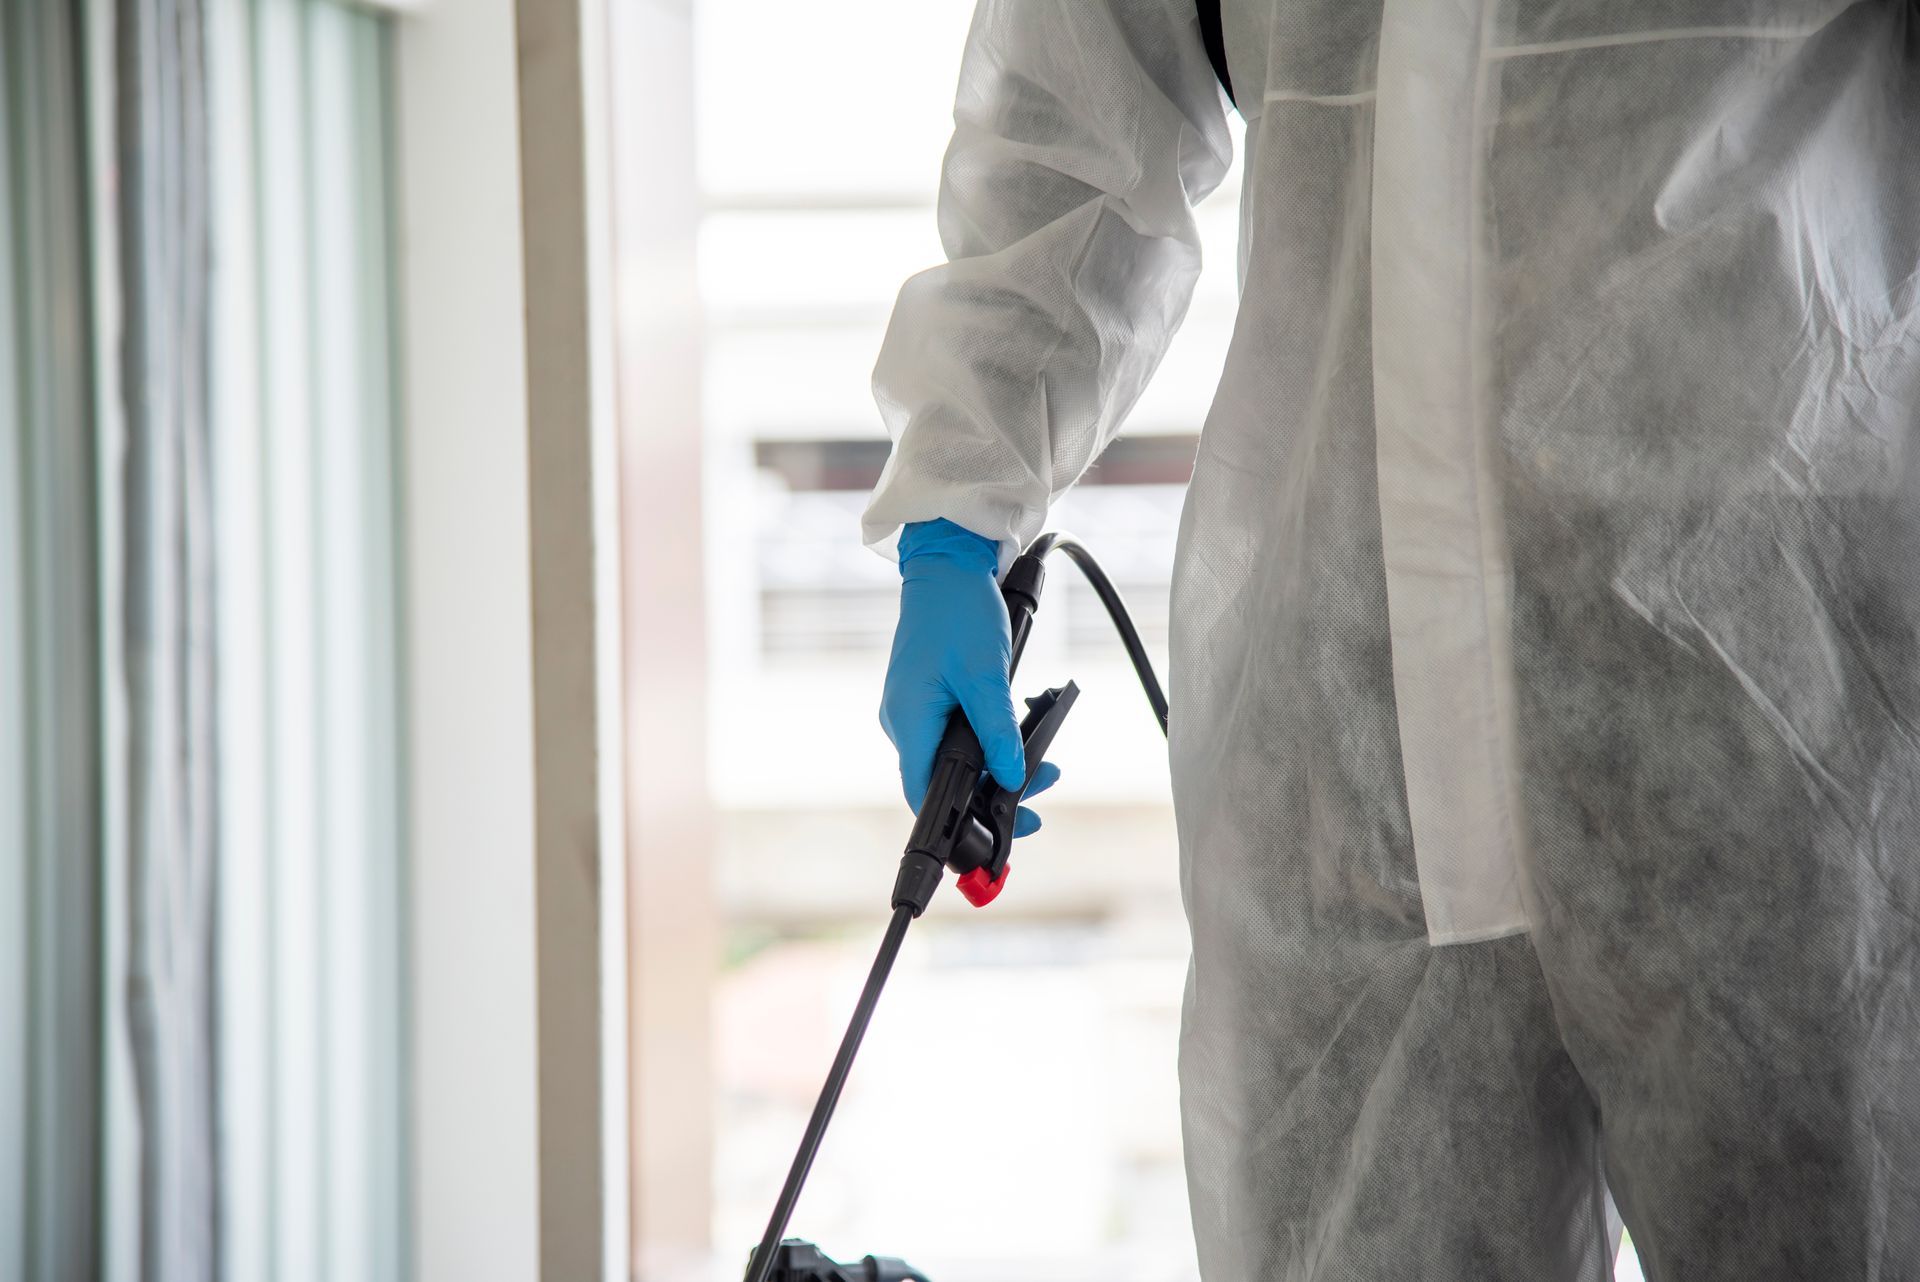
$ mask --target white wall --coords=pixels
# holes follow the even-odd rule
[[[400,215],[398,233],[404,384],[403,522],[407,578],[406,667],[410,849],[414,1276],[425,1282],[536,1278],[539,1254],[533,829],[534,821],[526,400],[514,12],[512,0],[459,0],[400,19],[395,49]]]

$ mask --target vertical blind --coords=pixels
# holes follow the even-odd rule
[[[0,1277],[32,1280],[97,1276],[99,1025],[102,985],[98,904],[100,863],[99,615],[89,334],[85,307],[88,273],[78,15],[68,6],[34,0],[0,0],[0,1048]]]
[[[376,15],[321,0],[229,0],[217,6],[213,82],[217,126],[216,257],[216,523],[229,556],[220,605],[223,877],[220,891],[222,1150],[226,1277],[386,1282],[402,1275],[401,963],[396,579],[386,23]]]
[[[0,686],[0,1044],[25,1050],[0,1057],[0,1278],[63,1279],[398,1279],[405,1270],[402,878],[395,503],[387,19],[335,0],[0,0]]]

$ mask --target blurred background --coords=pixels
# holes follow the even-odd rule
[[[0,995],[0,1282],[635,1278],[637,1282],[733,1282],[759,1234],[879,938],[909,817],[876,712],[898,590],[894,566],[860,546],[858,515],[888,453],[867,380],[899,284],[941,258],[933,207],[971,0],[842,0],[829,7],[737,0],[0,0]],[[1173,1071],[1187,951],[1163,741],[1096,599],[1064,565],[1053,574],[1017,690],[1077,681],[1085,694],[1052,753],[1065,772],[990,912],[944,896],[910,936],[792,1226],[836,1256],[904,1255],[941,1282],[1194,1282]],[[1052,519],[1085,539],[1125,593],[1164,676],[1168,582],[1182,493],[1233,321],[1236,172],[1199,210],[1207,267],[1183,332],[1119,441]]]

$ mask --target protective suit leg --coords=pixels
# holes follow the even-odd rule
[[[1418,936],[1384,955],[1343,950],[1337,941],[1304,939],[1277,953],[1264,945],[1251,965],[1190,989],[1183,1051],[1188,1169],[1204,1275],[1209,1281],[1342,1282],[1419,1278],[1433,1282],[1596,1282],[1609,1277],[1617,1229],[1609,1232],[1596,1143],[1598,1111],[1558,1040],[1541,972],[1526,936],[1434,949]],[[1286,1023],[1285,1039],[1260,1037],[1249,1025],[1262,1020]]]
[[[1920,539],[1920,488],[1842,498],[1776,490],[1721,502],[1677,486],[1631,518],[1570,509],[1568,496],[1513,489],[1521,573],[1516,622],[1540,951],[1568,1050],[1600,1104],[1608,1171],[1650,1279],[1696,1281],[1920,1278],[1920,738],[1920,599],[1911,578]],[[1654,531],[1684,531],[1684,554],[1643,560],[1633,550]]]

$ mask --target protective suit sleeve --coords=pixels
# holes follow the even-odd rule
[[[1218,185],[1232,161],[1224,107],[1191,0],[981,0],[962,62],[953,137],[943,165],[938,218],[948,263],[911,277],[899,296],[874,374],[875,395],[895,446],[862,521],[866,543],[890,556],[902,524],[943,518],[997,542],[1002,568],[1041,528],[1049,507],[1097,458],[1141,393],[1185,314],[1201,262],[1192,205]]]

